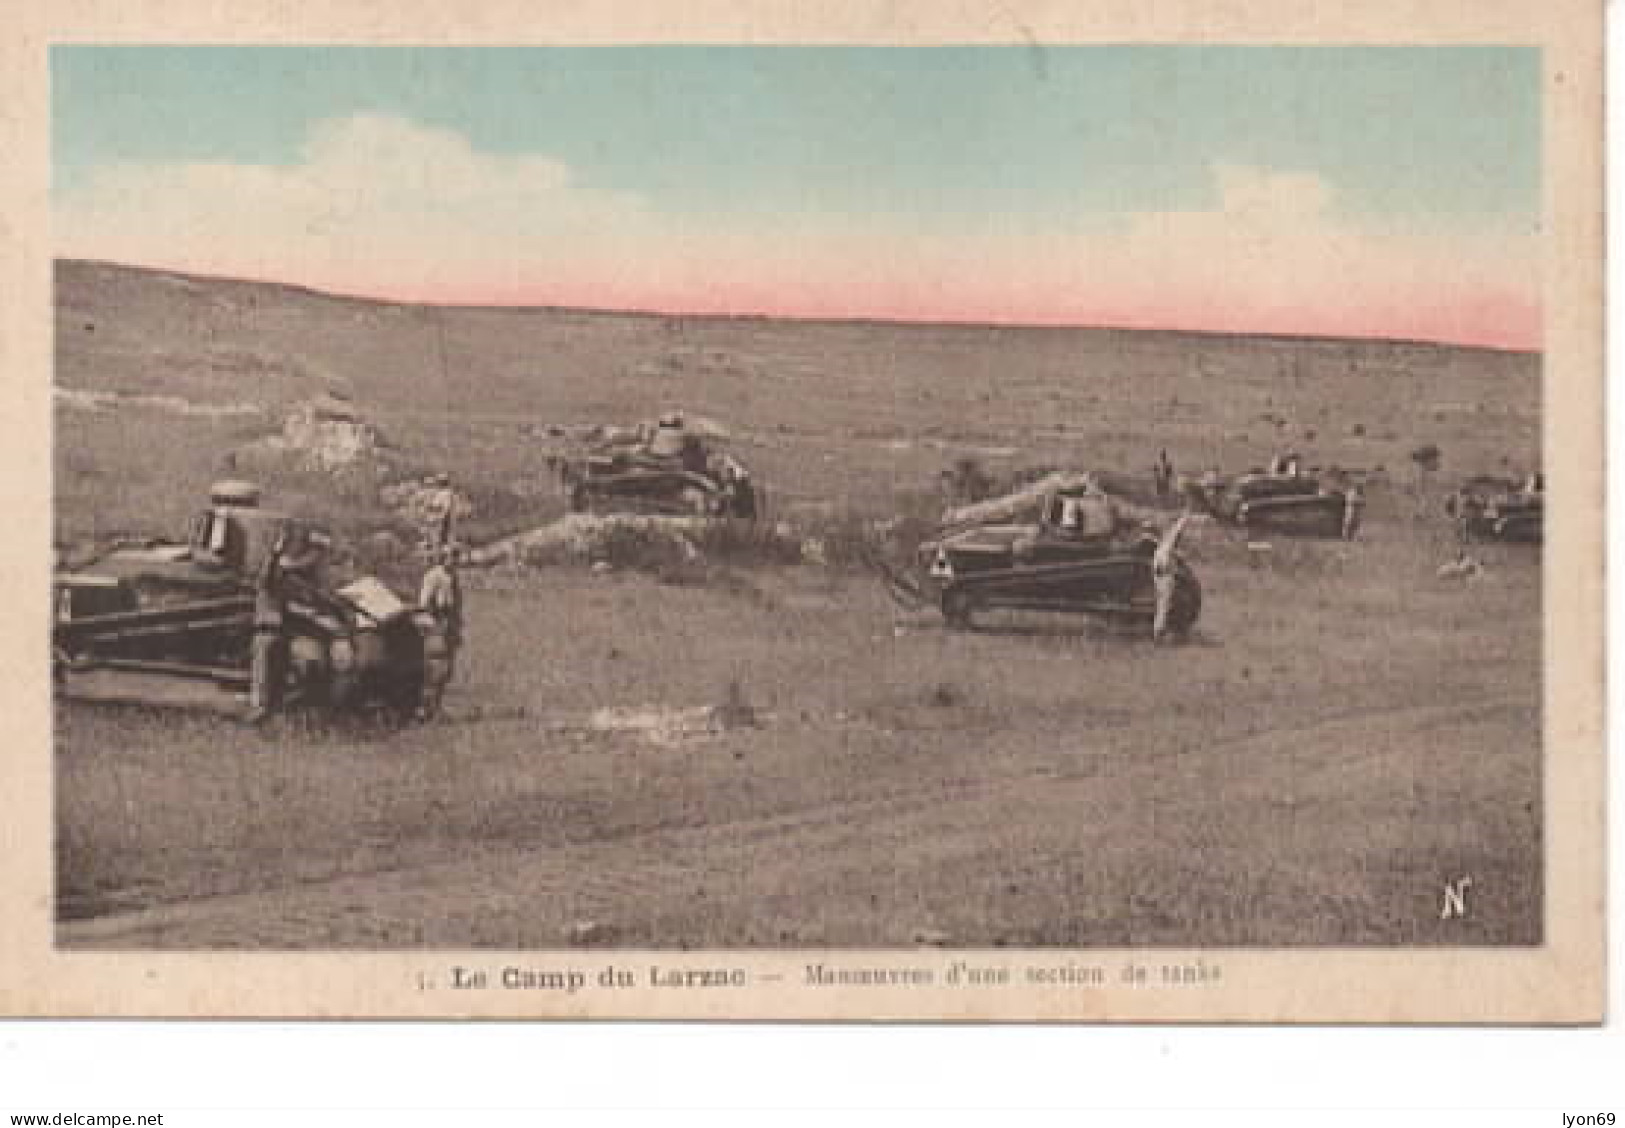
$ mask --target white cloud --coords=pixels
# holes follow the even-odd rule
[[[139,262],[204,266],[220,272],[325,285],[376,284],[382,279],[398,293],[472,282],[470,271],[514,263],[516,252],[545,261],[574,253],[606,232],[631,233],[646,226],[646,207],[633,195],[579,187],[565,164],[544,157],[479,153],[458,133],[385,116],[366,114],[321,123],[313,130],[298,163],[287,167],[220,163],[114,164],[99,170],[85,186],[62,199],[56,217],[58,254]]]
[[[1537,243],[1533,233],[1502,230],[1385,229],[1339,214],[1334,186],[1315,173],[1220,163],[1211,168],[1216,204],[1207,210],[1075,216],[1069,224],[1026,215],[962,219],[947,229],[923,217],[762,216],[695,221],[635,195],[582,184],[566,164],[542,155],[480,153],[459,133],[384,115],[364,114],[322,122],[312,130],[298,162],[288,166],[192,163],[110,165],[58,202],[57,253],[308,284],[324,288],[411,299],[524,300],[588,304],[869,315],[1169,323],[1198,328],[1381,332],[1418,333],[1459,334],[1461,308],[1538,308]]]
[[[1444,323],[1484,304],[1538,308],[1538,242],[1534,233],[1491,224],[1471,229],[1435,218],[1414,220],[1410,226],[1340,212],[1333,185],[1314,173],[1219,164],[1212,169],[1218,204],[1209,210],[1141,213],[1129,217],[1122,231],[1093,241],[1095,265],[1117,279],[1113,302],[1192,311],[1221,311],[1238,324],[1283,330],[1305,321],[1333,330],[1358,326],[1363,318],[1400,322],[1390,331],[1410,334],[1425,322]]]

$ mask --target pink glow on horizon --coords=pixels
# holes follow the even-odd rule
[[[1033,216],[1017,213],[965,217],[725,214],[702,218],[663,211],[655,200],[580,186],[565,166],[542,157],[481,154],[455,133],[389,117],[360,115],[322,123],[296,166],[168,163],[110,165],[57,205],[53,226],[60,255],[307,286],[334,293],[411,302],[831,319],[1020,324],[1426,340],[1515,349],[1541,348],[1540,242],[1533,224],[1504,220],[1351,216],[1338,211],[1335,184],[1313,173],[1216,163],[1208,170],[1213,199],[1203,210]]]
[[[1107,286],[1089,294],[1064,294],[1046,302],[999,294],[996,288],[950,290],[932,281],[889,287],[879,278],[848,287],[718,279],[702,287],[648,285],[613,276],[543,284],[514,279],[486,282],[478,280],[415,283],[410,280],[379,283],[349,268],[321,278],[312,272],[267,272],[191,255],[186,259],[131,264],[185,273],[298,285],[337,295],[412,304],[512,308],[551,308],[678,315],[785,318],[804,320],[1095,328],[1341,338],[1410,340],[1519,351],[1539,351],[1543,342],[1540,304],[1509,292],[1462,293],[1441,301],[1395,293],[1340,305],[1256,306],[1227,304],[1202,296],[1158,298],[1142,294],[1113,295]]]
[[[1105,328],[1318,337],[1416,340],[1520,351],[1538,351],[1542,344],[1542,317],[1538,305],[1510,294],[1487,294],[1446,304],[1375,303],[1339,308],[1306,307],[1253,313],[1208,302],[1173,303],[1053,302],[1046,306],[935,301],[918,292],[885,297],[859,287],[845,293],[788,293],[767,285],[718,285],[695,291],[577,287],[566,284],[483,287],[474,284],[406,289],[357,283],[341,289],[356,296],[450,306],[547,307],[707,316],[756,316],[773,318]]]

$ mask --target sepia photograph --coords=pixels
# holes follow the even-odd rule
[[[431,1012],[521,1005],[600,1014],[592,995],[677,990],[712,1017],[752,991],[890,999],[987,988],[1048,995],[1019,1016],[1085,1014],[1091,991],[1224,992],[1250,953],[1394,958],[1496,953],[1548,967],[1556,927],[1599,942],[1601,921],[1554,916],[1553,762],[1600,773],[1600,664],[1554,686],[1553,645],[1600,607],[1600,553],[1559,530],[1601,521],[1600,444],[1549,427],[1556,399],[1580,410],[1602,391],[1588,295],[1559,319],[1552,262],[1576,241],[1555,148],[1585,126],[1553,112],[1574,72],[1537,39],[1052,41],[1022,34],[1007,42],[49,42],[47,68],[50,492],[48,946],[55,960],[241,953],[384,957]],[[880,1000],[852,1018],[916,1013]]]

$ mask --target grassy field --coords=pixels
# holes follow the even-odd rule
[[[60,385],[261,409],[213,418],[144,407],[57,411],[58,540],[177,528],[229,451],[275,427],[275,412],[328,386],[348,393],[387,435],[400,468],[445,465],[479,497],[502,499],[501,525],[543,522],[558,499],[520,487],[544,477],[546,425],[644,418],[671,404],[725,421],[783,513],[814,504],[877,517],[926,492],[956,457],[976,457],[994,470],[1065,463],[1142,473],[1161,446],[1184,468],[1251,465],[1289,441],[1315,461],[1391,471],[1357,544],[1279,541],[1268,568],[1223,529],[1206,529],[1191,548],[1208,597],[1195,639],[1168,650],[1074,621],[992,614],[970,633],[897,610],[861,570],[719,563],[688,583],[566,566],[470,574],[470,640],[444,723],[399,732],[285,722],[255,733],[215,716],[72,704],[58,706],[56,814],[60,941],[76,947],[562,946],[576,939],[641,946],[908,945],[927,933],[961,945],[1529,944],[1541,939],[1540,568],[1536,550],[1485,548],[1486,577],[1467,586],[1434,576],[1452,549],[1436,496],[1456,475],[1538,463],[1539,357],[1386,343],[1274,340],[1097,331],[795,323],[389,307],[281,289],[67,263],[58,267]],[[271,474],[272,495],[356,533],[384,523],[372,470],[349,475]],[[664,741],[593,726],[604,707],[688,709],[734,698],[753,706],[757,724]],[[1471,916],[1442,922],[1439,889],[1463,874],[1475,881]],[[1407,458],[1423,442],[1445,452],[1437,481]]]

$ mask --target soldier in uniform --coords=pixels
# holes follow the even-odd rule
[[[317,561],[317,553],[304,528],[296,523],[288,523],[283,526],[256,577],[249,693],[249,722],[258,724],[281,704],[287,665],[287,640],[285,628],[289,601],[301,587],[310,583]]]
[[[432,475],[429,481],[431,489],[426,501],[428,524],[426,540],[432,554],[451,542],[456,505],[456,496],[451,487],[449,474],[443,472]]]
[[[1460,489],[1450,499],[1450,510],[1454,518],[1457,542],[1464,555],[1467,547],[1475,542],[1472,523],[1475,515],[1482,507],[1480,502],[1465,489]]]
[[[724,456],[721,461],[721,475],[726,496],[726,512],[732,516],[745,519],[754,519],[757,515],[757,498],[755,488],[748,471],[731,457]]]
[[[422,706],[422,719],[431,719],[439,713],[442,695],[454,672],[456,656],[463,642],[463,603],[461,587],[457,572],[458,550],[455,544],[446,544],[437,549],[430,568],[424,575],[419,596],[419,607],[433,618],[438,628],[438,647],[444,653],[429,655],[433,667],[426,678]]]
[[[1170,493],[1175,476],[1175,470],[1165,448],[1160,450],[1158,458],[1154,465],[1154,474],[1157,497],[1167,497]]]
[[[1365,502],[1363,492],[1358,483],[1350,482],[1344,491],[1344,508],[1342,526],[1342,540],[1351,541],[1356,538],[1362,519]]]

